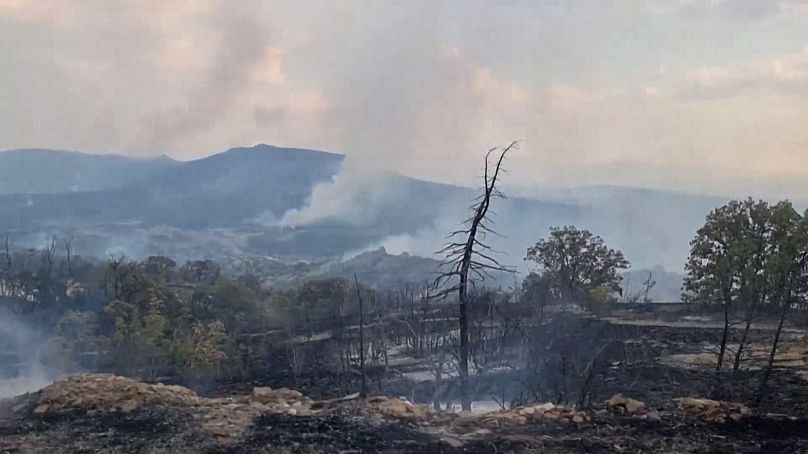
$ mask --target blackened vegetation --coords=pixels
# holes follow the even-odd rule
[[[83,411],[77,411],[57,416],[49,416],[33,419],[0,419],[0,440],[6,440],[0,444],[7,452],[30,452],[33,448],[23,444],[27,435],[34,434],[44,442],[38,446],[39,451],[56,452],[96,452],[100,449],[109,452],[144,452],[164,450],[168,452],[186,449],[190,446],[200,446],[202,439],[192,428],[193,415],[189,413],[170,413],[163,411],[147,410],[145,411],[125,414],[121,413],[101,413],[90,417]],[[5,415],[13,414],[7,408]]]
[[[361,413],[346,409],[323,415],[295,417],[283,415],[265,415],[257,419],[250,433],[244,443],[227,452],[237,453],[245,451],[275,453],[283,446],[293,452],[306,453],[339,452],[354,450],[358,452],[447,453],[460,451],[407,424],[373,418]]]

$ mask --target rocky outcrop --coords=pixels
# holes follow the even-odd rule
[[[289,388],[255,387],[247,395],[207,398],[181,386],[149,384],[111,374],[87,374],[57,381],[39,391],[0,402],[0,452],[240,452],[282,453],[349,452],[578,452],[702,452],[706,441],[720,452],[758,452],[762,442],[775,443],[785,452],[808,452],[808,442],[803,435],[808,427],[807,420],[783,415],[756,415],[743,405],[692,397],[676,399],[663,407],[648,408],[643,402],[619,394],[587,410],[551,403],[517,406],[490,413],[461,415],[440,412],[400,397],[375,396],[366,398],[353,395],[342,398],[315,401]]]

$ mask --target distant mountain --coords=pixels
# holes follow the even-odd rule
[[[0,231],[11,231],[27,245],[41,245],[50,234],[69,231],[87,253],[102,254],[124,250],[130,255],[173,253],[183,257],[207,257],[245,253],[308,261],[324,257],[339,258],[382,247],[393,253],[430,256],[446,242],[445,236],[466,218],[475,190],[391,174],[362,175],[348,190],[340,185],[324,186],[326,214],[284,223],[285,214],[306,209],[317,184],[333,182],[341,170],[343,155],[311,150],[258,145],[247,148],[237,148],[185,163],[166,158],[142,162],[118,156],[87,155],[71,152],[32,150],[0,153],[0,160],[18,160],[14,186],[9,182],[11,172],[0,167],[0,172],[18,194],[0,194]],[[688,253],[688,243],[710,209],[725,202],[727,198],[684,194],[636,188],[595,187],[570,190],[525,192],[493,203],[495,229],[503,236],[490,236],[485,240],[504,254],[501,259],[525,272],[528,268],[522,259],[527,248],[547,234],[549,226],[573,224],[603,236],[611,247],[622,249],[636,270],[661,265],[673,272],[681,270]],[[38,178],[59,181],[26,183],[23,178]],[[40,163],[47,161],[63,163],[60,169]]]
[[[0,194],[29,193],[61,193],[102,190],[121,187],[146,179],[178,164],[177,162],[165,156],[151,159],[135,159],[117,155],[90,154],[71,151],[40,149],[18,149],[0,152]]]
[[[163,226],[190,231],[217,228],[250,230],[243,241],[245,250],[271,255],[312,258],[341,256],[352,251],[381,246],[390,237],[409,235],[417,242],[424,242],[427,254],[440,247],[444,235],[463,219],[474,192],[470,189],[414,179],[395,174],[374,175],[345,197],[348,210],[303,225],[287,226],[277,223],[288,211],[304,209],[315,185],[332,181],[341,168],[344,156],[318,151],[259,145],[249,148],[236,148],[198,160],[175,163],[140,180],[112,189],[52,194],[0,194],[0,208],[6,215],[0,218],[0,230],[28,231],[33,229],[43,232],[68,229],[87,232],[92,228],[95,236],[108,235],[114,239],[92,250],[146,251],[133,243],[188,242],[188,234],[172,240],[156,227]],[[575,213],[575,207],[526,199],[509,199],[501,210],[537,219],[566,219]],[[170,247],[152,247],[148,250],[175,250],[173,243]]]
[[[263,145],[248,148],[237,148],[209,157],[187,162],[174,162],[135,181],[111,189],[53,194],[11,194],[0,196],[0,210],[7,214],[0,221],[0,228],[19,229],[48,225],[80,227],[89,224],[135,222],[147,225],[166,225],[191,229],[233,226],[266,213],[280,216],[288,210],[302,206],[315,184],[330,180],[339,170],[343,157],[339,155],[311,150],[289,149]]]

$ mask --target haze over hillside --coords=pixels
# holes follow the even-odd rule
[[[15,162],[14,179],[6,178],[0,208],[6,215],[0,219],[0,228],[32,246],[53,234],[70,232],[84,248],[84,254],[101,255],[116,251],[135,257],[160,253],[212,257],[238,253],[254,253],[308,260],[323,257],[339,257],[384,247],[390,252],[431,256],[441,245],[446,234],[465,218],[467,206],[474,193],[472,189],[415,179],[381,170],[363,176],[360,186],[338,184],[344,156],[319,151],[259,145],[247,148],[234,148],[205,158],[184,162],[167,159],[137,160],[121,156],[84,154],[50,150],[1,152],[0,162]],[[494,240],[505,261],[521,268],[525,249],[546,233],[550,225],[576,224],[602,234],[612,246],[622,249],[637,268],[663,264],[669,270],[680,270],[687,253],[689,240],[707,212],[724,199],[639,189],[595,187],[528,196],[510,197],[496,202],[497,229],[504,237]],[[327,209],[311,205],[315,189],[328,194]]]

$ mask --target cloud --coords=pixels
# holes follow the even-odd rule
[[[263,23],[253,16],[229,7],[223,3],[217,9],[212,25],[219,36],[217,46],[199,85],[188,93],[186,106],[156,113],[146,118],[143,125],[143,146],[152,150],[164,148],[182,139],[213,127],[241,99],[242,91],[249,86],[250,78],[264,76],[271,82],[281,82],[283,77],[280,69],[282,52],[271,46],[269,32]]]
[[[693,19],[718,18],[733,20],[755,20],[765,18],[783,12],[790,11],[794,5],[800,3],[800,0],[775,1],[771,0],[661,0],[649,2],[647,7],[650,12],[656,14],[674,14]]]
[[[728,98],[740,96],[760,96],[773,95],[808,96],[808,45],[800,52],[773,56],[761,59],[756,59],[732,66],[710,66],[697,68],[687,72],[685,76],[686,86],[681,94],[688,98],[700,99],[719,98]]]
[[[316,1],[303,6],[283,1],[119,1],[0,0],[0,148],[47,147],[141,154],[165,153],[188,159],[235,146],[266,143],[324,149],[348,154],[350,164],[462,184],[476,184],[481,156],[487,148],[521,138],[523,147],[512,159],[507,183],[563,185],[625,182],[626,175],[609,169],[646,166],[643,181],[671,183],[661,171],[679,172],[678,185],[707,190],[713,183],[692,171],[707,162],[722,179],[749,177],[759,166],[759,148],[765,146],[773,163],[795,162],[806,136],[797,126],[808,120],[805,52],[792,50],[795,42],[808,42],[801,0],[773,2],[703,0],[602,4],[585,1],[495,3],[473,0],[466,1],[386,3]],[[770,131],[748,138],[749,125],[767,123]]]

